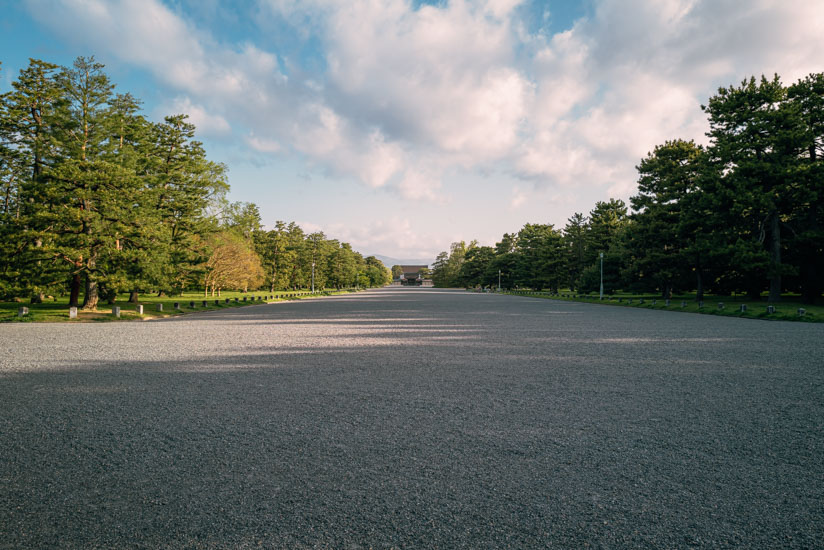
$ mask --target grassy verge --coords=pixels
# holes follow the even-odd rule
[[[203,292],[186,292],[179,296],[167,297],[159,297],[151,295],[141,295],[138,304],[128,302],[128,295],[118,295],[114,304],[99,302],[97,311],[83,311],[78,308],[77,319],[69,319],[68,296],[49,299],[40,304],[33,304],[13,302],[0,302],[0,322],[99,322],[154,319],[205,311],[209,311],[289,300],[310,298],[348,293],[353,290],[328,290],[315,292],[299,290],[298,291],[254,292],[222,292],[220,297],[216,296],[204,297]],[[29,314],[20,317],[17,312],[22,307],[28,308]],[[120,307],[120,318],[116,317],[113,312],[114,307]],[[143,305],[143,315],[138,313],[138,305]]]
[[[623,294],[605,295],[602,302],[597,295],[574,294],[568,291],[562,291],[556,294],[544,291],[505,291],[506,294],[527,296],[568,301],[593,303],[621,307],[629,307],[726,316],[751,319],[782,320],[805,322],[824,322],[824,306],[802,304],[796,296],[782,297],[781,303],[767,304],[765,296],[759,301],[742,296],[705,296],[702,307],[695,299],[695,295],[679,295],[672,298],[669,304],[658,296],[646,294]],[[773,306],[773,312],[768,312],[768,306]],[[804,314],[799,316],[799,309],[804,309]],[[742,305],[746,306],[745,312],[740,309]]]

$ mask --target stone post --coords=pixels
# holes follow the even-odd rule
[[[747,305],[745,304],[741,304],[740,308],[740,312],[743,313],[745,313],[747,310]]]
[[[665,302],[665,306],[668,307],[671,305],[671,300],[669,299],[668,298]]]
[[[681,301],[681,308],[686,308],[686,301]]]
[[[18,310],[18,317],[24,317],[24,316],[29,314],[29,308],[27,307],[20,307]]]
[[[202,302],[202,306],[205,307],[207,307],[208,303],[207,300],[203,300]]]
[[[218,299],[217,298],[214,302],[216,306],[220,305],[220,300]]]
[[[771,305],[768,305],[766,309],[767,309],[767,314],[774,314],[775,312],[775,307]]]
[[[70,307],[69,310],[69,318],[72,319],[76,319],[77,317],[78,311],[77,307]]]
[[[724,303],[720,302],[719,302],[717,306],[719,310],[723,310],[725,306],[724,307]]]
[[[798,308],[797,313],[799,316],[803,316],[806,314],[806,310],[803,308]]]
[[[180,303],[178,302],[174,302],[174,309],[175,309],[179,310],[180,308]]]
[[[137,304],[136,309],[138,315],[143,315],[144,313],[144,306],[142,305],[138,305]]]
[[[112,313],[115,317],[120,318],[121,314],[121,308],[116,306],[115,305],[112,309]]]
[[[157,311],[162,312],[163,310],[163,305],[162,303],[158,303],[157,306]]]
[[[195,302],[194,301],[190,301],[189,303],[189,307],[191,308],[195,308],[196,306]]]

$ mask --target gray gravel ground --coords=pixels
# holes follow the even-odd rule
[[[255,306],[144,323],[0,324],[0,548],[556,548],[821,547],[824,540],[824,325],[759,321],[428,289],[386,289],[341,297]]]

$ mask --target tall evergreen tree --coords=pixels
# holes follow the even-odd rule
[[[776,75],[772,80],[751,78],[737,87],[720,88],[704,108],[709,118],[712,153],[723,164],[723,176],[719,183],[736,196],[730,214],[744,221],[749,235],[742,240],[743,257],[757,255],[745,240],[764,245],[764,261],[749,262],[756,267],[765,266],[760,275],[769,280],[769,301],[780,301],[782,288],[781,277],[786,270],[782,264],[782,223],[791,211],[791,192],[793,172],[802,144],[797,113],[786,105],[786,90]]]
[[[675,140],[656,147],[639,165],[638,194],[629,199],[635,214],[631,215],[632,222],[628,227],[626,244],[631,257],[631,280],[640,282],[644,290],[659,290],[664,298],[671,297],[675,286],[683,288],[691,284],[690,272],[696,268],[689,254],[689,236],[683,232],[680,222],[687,214],[683,211],[686,196],[697,191],[698,158],[703,150],[692,141]]]
[[[822,291],[821,277],[824,272],[824,73],[816,73],[808,76],[788,88],[788,98],[801,120],[802,150],[798,164],[794,186],[792,192],[792,200],[795,210],[793,216],[796,228],[793,238],[796,250],[797,261],[800,266],[802,301],[809,304],[815,303]]]
[[[581,213],[575,213],[569,218],[563,231],[565,251],[565,262],[567,269],[567,278],[564,282],[573,290],[577,289],[580,285],[581,275],[588,266],[588,246],[589,242],[588,235],[589,226],[588,219]]]

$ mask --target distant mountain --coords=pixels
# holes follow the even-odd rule
[[[381,255],[377,254],[371,254],[378,259],[388,268],[390,268],[394,265],[430,265],[433,260],[429,259],[400,259]]]

